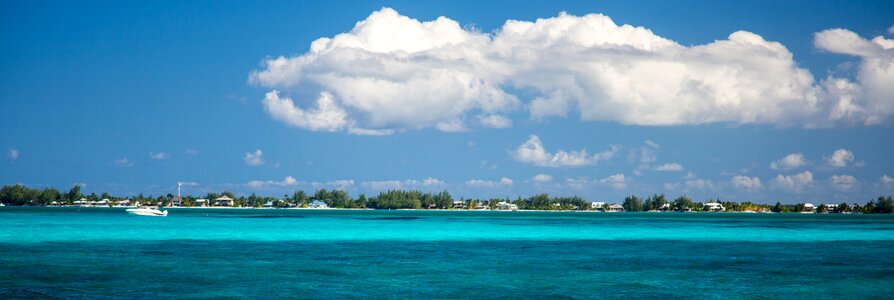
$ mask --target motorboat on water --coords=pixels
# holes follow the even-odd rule
[[[135,215],[148,216],[167,216],[169,211],[165,210],[163,211],[157,208],[153,207],[145,207],[143,208],[131,208],[126,210],[127,213]]]

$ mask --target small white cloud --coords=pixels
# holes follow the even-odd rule
[[[858,182],[854,176],[848,175],[834,175],[830,177],[830,181],[834,189],[841,191],[846,191],[850,190],[856,186]]]
[[[801,167],[809,164],[802,153],[791,153],[780,159],[776,161],[770,163],[770,168],[776,170],[788,170]]]
[[[495,114],[488,115],[483,115],[478,117],[479,122],[485,127],[494,128],[506,128],[511,127],[513,123],[512,120],[504,116]]]
[[[150,151],[149,155],[151,159],[158,160],[166,160],[170,158],[171,156],[171,154],[170,153],[162,152],[157,153],[151,152]]]
[[[848,150],[844,149],[839,149],[834,151],[832,155],[826,158],[826,162],[829,166],[837,168],[841,168],[846,167],[848,163],[853,162],[855,158],[852,152]]]
[[[199,150],[190,148],[188,148],[185,150],[185,154],[190,155],[197,155],[201,152]]]
[[[573,151],[567,152],[559,149],[555,154],[547,152],[537,135],[531,135],[527,141],[519,146],[512,154],[517,161],[543,167],[571,167],[592,166],[604,161],[611,159],[617,151],[617,147],[613,146],[609,150],[591,155],[585,150]]]
[[[130,160],[126,158],[119,158],[121,159],[116,159],[112,161],[112,164],[119,167],[130,167],[135,165],[135,162]]]
[[[376,191],[393,190],[401,189],[405,189],[404,182],[399,180],[387,180],[383,181],[365,181],[360,184],[364,186]]]
[[[336,181],[327,182],[326,185],[336,187],[334,188],[341,189],[346,189],[354,185],[354,181],[352,180],[334,180]]]
[[[644,142],[645,146],[634,148],[630,150],[629,159],[632,161],[640,160],[638,161],[643,164],[647,164],[653,162],[657,160],[657,151],[660,147],[660,145],[650,140],[647,140]]]
[[[626,189],[628,180],[624,174],[614,174],[605,178],[598,180],[599,183],[608,185],[615,189]]]
[[[567,178],[566,180],[566,184],[569,188],[579,190],[585,189],[583,188],[588,187],[586,186],[592,182],[588,179],[584,178]]]
[[[685,183],[688,188],[695,189],[704,189],[713,187],[713,183],[711,181],[702,179],[690,179],[685,182]]]
[[[777,175],[777,177],[770,182],[777,188],[783,189],[795,192],[801,192],[803,188],[812,185],[813,181],[813,174],[808,171],[804,171],[804,172],[789,176]]]
[[[538,174],[533,177],[532,176],[532,181],[540,183],[543,183],[548,182],[552,180],[552,176],[547,174]]]
[[[731,184],[735,187],[744,190],[752,191],[755,190],[759,190],[762,186],[761,180],[757,177],[751,177],[740,175],[736,175],[731,180]]]
[[[16,160],[18,159],[20,155],[18,150],[16,149],[9,149],[7,155],[8,158],[12,160]]]
[[[467,186],[479,188],[495,188],[508,186],[513,184],[513,182],[510,178],[503,177],[497,181],[488,180],[474,179],[466,181],[465,183]]]
[[[670,183],[664,183],[663,186],[664,189],[668,191],[672,191],[676,189],[676,184]]]
[[[179,182],[181,186],[198,186],[199,184],[200,183],[194,182]]]
[[[513,184],[513,180],[506,177],[502,177],[499,182],[503,185],[511,185]]]
[[[440,122],[435,125],[435,128],[440,131],[447,132],[463,132],[468,131],[468,129],[463,121],[456,119],[453,120]]]
[[[262,150],[258,149],[253,152],[254,153],[250,152],[246,153],[244,157],[244,161],[246,165],[253,166],[259,166],[264,164],[263,158],[263,154]]]
[[[879,178],[879,180],[883,185],[887,186],[894,185],[894,178],[891,177],[885,174]]]
[[[401,181],[401,180],[366,181],[361,183],[361,185],[376,191],[399,189],[415,189],[421,187],[432,187],[445,185],[445,182],[432,177],[428,177],[421,180],[410,179]]]
[[[394,133],[394,130],[388,129],[369,129],[352,127],[348,129],[348,133],[356,135],[382,136],[390,135]]]
[[[678,163],[667,163],[661,166],[657,166],[653,169],[656,171],[683,171],[683,168],[684,169],[682,165]]]
[[[422,182],[424,186],[441,186],[445,184],[445,182],[436,178],[428,177],[424,179],[423,178]]]
[[[342,190],[346,190],[351,187],[356,183],[350,179],[346,179],[344,180],[337,180],[325,182],[313,182],[309,184],[315,188],[332,188]]]
[[[291,186],[297,184],[297,180],[291,176],[287,176],[281,181],[266,181],[254,180],[247,183],[247,187],[258,189],[262,188],[277,187],[282,187]]]

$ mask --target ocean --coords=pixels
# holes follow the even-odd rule
[[[33,298],[430,298],[666,298],[735,299],[769,298],[840,299],[894,299],[894,215],[687,213],[590,213],[566,212],[301,210],[245,209],[171,209],[168,217],[145,217],[129,215],[117,208],[40,208],[0,207],[0,299]]]

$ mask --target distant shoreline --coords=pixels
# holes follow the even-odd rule
[[[845,214],[849,215],[854,214],[876,214],[871,213],[853,212],[844,212],[840,213],[832,212],[777,212],[767,211],[763,212],[741,211],[646,211],[630,212],[622,211],[614,212],[610,211],[586,210],[504,210],[495,209],[493,210],[465,209],[386,209],[364,208],[294,208],[258,207],[228,207],[216,206],[198,207],[176,206],[164,206],[160,209],[188,210],[197,209],[228,210],[269,210],[292,211],[298,210],[309,211],[417,211],[440,212],[532,212],[555,213],[600,213],[613,214],[638,213],[699,213],[742,214],[800,214],[834,215]],[[0,209],[7,208],[66,208],[89,209],[120,209],[137,208],[137,206],[0,206]]]
[[[153,206],[185,208],[240,209],[313,209],[397,210],[530,211],[613,212],[729,212],[756,213],[875,213],[894,214],[894,199],[890,196],[880,196],[863,204],[827,201],[815,204],[811,203],[784,204],[777,202],[773,205],[749,202],[723,201],[711,198],[699,202],[684,195],[672,199],[662,194],[656,194],[643,198],[631,194],[618,202],[589,201],[579,196],[552,196],[542,193],[527,197],[478,199],[474,198],[455,198],[446,190],[435,193],[416,190],[390,190],[368,197],[362,193],[355,198],[343,190],[318,189],[312,195],[300,190],[282,197],[266,197],[253,194],[249,196],[237,196],[230,192],[209,193],[203,197],[189,195],[181,196],[179,188],[176,196],[172,195],[115,197],[107,193],[84,195],[78,186],[73,186],[67,193],[51,188],[36,189],[17,184],[0,188],[0,205],[24,206],[111,207],[131,208],[141,206]]]

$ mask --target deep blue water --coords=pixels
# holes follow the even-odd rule
[[[25,208],[0,207],[0,298],[207,298],[212,297],[301,298],[713,298],[891,299],[894,288],[894,215],[842,215],[666,213],[614,213],[359,211],[175,209],[165,218],[129,216],[119,209]]]

